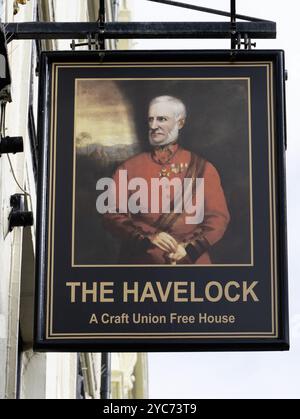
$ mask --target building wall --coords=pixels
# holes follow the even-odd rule
[[[1,175],[0,186],[0,200],[1,204],[0,225],[0,300],[0,328],[1,343],[0,350],[0,366],[2,374],[0,376],[0,398],[12,398],[16,397],[18,346],[20,282],[22,242],[23,234],[22,229],[15,229],[12,233],[8,233],[8,218],[10,211],[10,196],[20,191],[13,178],[7,156],[1,156],[0,161],[0,171]],[[18,136],[23,135],[26,140],[27,132],[27,119],[23,113],[27,108],[29,91],[28,84],[30,69],[31,42],[22,41],[17,45],[11,45],[8,50],[12,71],[12,77],[16,82],[12,85],[14,102],[7,107],[7,129],[6,134],[10,136]],[[10,157],[16,178],[23,186],[25,175],[25,153]],[[13,2],[4,2],[5,9],[2,13],[2,20],[13,20]],[[32,20],[32,8],[28,7],[21,12],[18,18],[24,20]]]
[[[12,399],[18,397],[26,399],[69,399],[76,398],[78,379],[78,363],[80,362],[83,377],[85,398],[99,398],[100,392],[101,362],[101,354],[41,354],[32,351],[33,329],[33,320],[35,245],[35,227],[27,229],[16,228],[12,233],[8,233],[8,217],[10,210],[10,195],[21,192],[13,177],[7,157],[3,155],[0,159],[0,344],[0,371],[6,372],[0,375],[0,398]],[[27,199],[28,209],[35,213],[36,203],[36,188],[35,163],[33,157],[34,151],[28,129],[28,109],[32,104],[33,118],[36,124],[37,116],[38,79],[35,73],[37,62],[35,43],[30,41],[13,41],[8,46],[13,84],[12,89],[13,102],[7,106],[7,136],[23,136],[25,148],[25,152],[11,157],[14,174],[18,181],[30,194]],[[112,379],[113,397],[120,398],[147,397],[147,358],[145,354],[113,354],[112,363],[113,375]],[[72,0],[72,8],[70,2],[58,0],[40,0],[39,19],[62,21],[80,21],[95,20],[99,2],[95,0]],[[37,0],[31,0],[20,6],[18,12],[14,17],[13,12],[16,5],[15,0],[7,0],[4,4],[6,9],[2,13],[2,21],[19,22],[32,21],[36,19],[37,11]],[[45,49],[60,49],[70,50],[70,41],[44,41],[41,46]],[[113,18],[113,2],[107,1],[107,16]],[[129,16],[128,9],[121,11],[122,19]],[[106,45],[111,48],[116,47],[116,42],[110,42]]]

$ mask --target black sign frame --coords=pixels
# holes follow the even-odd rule
[[[51,52],[43,53],[41,59],[39,108],[39,168],[37,242],[35,339],[35,349],[41,351],[93,352],[152,351],[240,351],[289,350],[287,254],[286,194],[285,156],[286,144],[285,95],[284,51],[137,51],[133,52]],[[115,334],[111,331],[101,335],[89,332],[77,333],[72,330],[60,330],[58,324],[69,318],[69,324],[80,322],[81,308],[76,301],[78,309],[69,313],[70,303],[63,308],[62,303],[66,297],[63,290],[53,288],[52,269],[51,265],[62,249],[53,251],[59,240],[66,235],[70,243],[74,241],[68,221],[63,215],[63,207],[72,218],[68,201],[61,205],[62,193],[58,207],[53,207],[53,196],[56,196],[56,181],[67,187],[75,171],[68,169],[68,161],[74,157],[67,145],[58,151],[64,155],[60,165],[65,162],[67,170],[57,170],[65,175],[54,181],[51,169],[54,160],[50,155],[53,150],[52,140],[57,134],[58,124],[65,125],[69,115],[66,104],[73,106],[74,95],[64,103],[66,113],[54,118],[53,113],[53,92],[58,86],[62,89],[71,73],[60,82],[58,73],[59,69],[69,70],[78,67],[105,68],[135,68],[135,75],[141,68],[145,68],[156,77],[163,67],[165,76],[168,69],[176,68],[180,72],[190,70],[188,78],[195,76],[195,69],[202,65],[211,68],[212,78],[216,77],[216,68],[226,68],[226,78],[239,67],[244,75],[248,72],[253,74],[263,68],[267,75],[265,80],[259,73],[260,81],[250,80],[251,97],[259,94],[259,84],[268,79],[268,86],[264,86],[266,91],[268,115],[252,112],[251,127],[256,133],[264,123],[258,119],[266,117],[269,134],[268,157],[269,162],[261,161],[256,167],[263,167],[264,163],[269,164],[269,181],[270,191],[268,203],[272,207],[271,226],[274,235],[269,257],[274,264],[270,269],[273,273],[271,289],[270,307],[265,309],[272,312],[272,333],[259,332],[247,333],[238,332],[209,334],[185,333],[174,333],[174,328],[161,333],[146,334],[140,333],[127,333],[125,337],[119,332]],[[55,268],[55,284],[59,286],[58,277],[63,278],[65,272],[64,259],[60,259]],[[255,168],[254,162],[266,157],[259,157],[257,143],[252,153],[251,168]],[[54,232],[50,232],[53,208],[59,221]],[[257,256],[265,245],[256,241],[251,247]],[[149,266],[138,267],[142,276],[149,275]],[[185,281],[187,270],[184,266],[175,268],[179,272],[183,272],[181,281]],[[59,281],[70,283],[72,269],[82,269],[76,266],[69,271],[69,277]],[[155,266],[155,273],[160,281],[163,270]],[[255,206],[263,195],[254,195]],[[221,281],[223,266],[219,265],[218,274]],[[92,303],[91,314],[100,310]],[[58,315],[59,320],[53,327],[53,318]],[[78,69],[71,75],[74,79],[79,75]],[[254,225],[258,213],[256,208],[254,212]],[[264,279],[254,276],[253,280],[259,281]],[[65,94],[60,93],[60,98],[66,97],[68,90]],[[251,103],[250,110],[255,112],[255,107]],[[127,269],[123,282],[128,279]],[[202,268],[194,267],[187,272]],[[224,314],[229,314],[227,305]],[[187,326],[181,325],[181,332]],[[123,305],[124,312],[129,308]],[[180,280],[179,273],[174,276]],[[57,148],[52,155],[57,155]],[[155,304],[152,308],[152,314],[155,309]],[[171,306],[165,309],[171,311]],[[74,142],[75,131],[72,136]]]

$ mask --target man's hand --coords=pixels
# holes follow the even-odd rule
[[[178,248],[178,244],[176,240],[170,235],[166,233],[162,232],[155,235],[149,237],[149,238],[153,244],[162,250],[170,254],[174,254],[176,253]]]
[[[176,252],[174,253],[169,254],[169,259],[170,257],[171,262],[177,263],[178,262],[187,256],[187,254],[186,250],[183,245],[181,245],[179,244]]]

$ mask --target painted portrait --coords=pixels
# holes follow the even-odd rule
[[[181,80],[139,79],[135,80],[105,79],[76,79],[74,156],[75,190],[74,238],[73,259],[74,266],[106,266],[114,265],[173,266],[248,265],[252,264],[251,185],[250,156],[251,152],[250,105],[249,79],[206,79]]]

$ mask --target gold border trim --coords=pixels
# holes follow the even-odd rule
[[[49,212],[48,227],[48,264],[47,279],[46,340],[55,340],[59,338],[72,340],[83,339],[94,339],[98,336],[102,339],[134,339],[138,338],[145,339],[174,339],[178,338],[193,339],[219,339],[223,337],[227,339],[268,338],[278,338],[278,296],[277,247],[274,238],[276,234],[275,193],[276,188],[275,181],[275,169],[274,165],[275,153],[274,145],[275,139],[274,103],[273,66],[273,62],[259,62],[255,64],[243,63],[209,63],[182,63],[171,62],[169,67],[201,67],[205,66],[220,67],[266,67],[268,80],[267,95],[268,99],[269,125],[269,174],[270,196],[270,227],[271,261],[272,332],[208,333],[167,333],[153,334],[149,333],[111,334],[92,333],[86,334],[53,334],[53,290],[54,246],[55,206],[55,196],[53,192],[56,181],[56,164],[53,165],[53,154],[56,155],[56,142],[57,124],[57,97],[54,101],[55,91],[57,85],[59,68],[73,68],[75,64],[77,68],[102,67],[116,67],[118,63],[109,66],[96,63],[83,65],[76,63],[65,63],[52,63],[51,131],[50,158]],[[136,67],[168,67],[167,63],[149,63],[145,64],[137,63]],[[252,148],[250,143],[250,157],[251,204],[253,199],[252,188]],[[251,126],[251,106],[249,106],[249,135],[252,139]],[[253,265],[213,265],[213,267],[248,266]],[[128,63],[128,65],[120,65],[117,67],[132,67],[134,63]],[[251,225],[253,226],[253,208],[251,208]],[[253,257],[253,227],[252,228],[252,253]],[[184,78],[181,80],[197,80],[192,78]],[[225,80],[238,78],[219,78]],[[125,265],[122,267],[129,267],[132,265]],[[101,265],[106,268],[110,265]],[[139,268],[147,265],[138,265]],[[55,101],[55,114],[53,111]],[[157,265],[149,265],[153,268]],[[110,267],[117,267],[115,264]],[[160,268],[165,265],[158,265]]]
[[[129,265],[131,264],[124,265],[120,264],[116,265],[107,265],[103,264],[99,265],[84,265],[75,263],[75,236],[76,198],[76,176],[77,172],[76,167],[76,143],[75,139],[76,135],[76,122],[74,117],[73,159],[73,192],[72,237],[72,268],[113,268],[117,269],[122,268],[139,268],[146,267],[151,269],[157,267],[164,269],[167,268],[194,268],[194,266],[211,268],[222,267],[254,267],[254,254],[253,231],[253,194],[252,161],[252,143],[251,110],[251,80],[247,77],[223,77],[207,78],[203,77],[199,78],[177,78],[140,78],[136,79],[132,78],[105,78],[104,81],[163,81],[167,80],[186,81],[233,81],[237,80],[242,81],[246,81],[248,85],[248,113],[249,123],[248,132],[249,154],[249,200],[250,236],[250,249],[251,253],[250,257],[251,263],[245,264],[240,264],[188,265],[179,265],[175,266],[169,265],[145,265]],[[77,78],[75,81],[75,108],[74,115],[76,115],[77,104],[78,100],[77,90],[79,81],[97,81],[103,79],[95,78]]]

